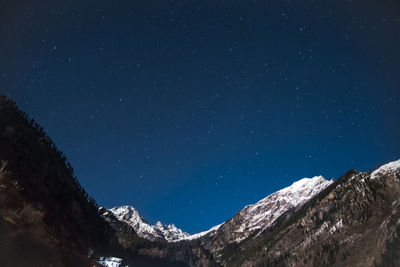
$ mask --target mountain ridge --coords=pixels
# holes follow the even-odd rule
[[[134,228],[138,235],[151,241],[157,240],[160,241],[172,242],[184,239],[191,235],[179,229],[173,224],[164,225],[159,221],[154,225],[149,225],[146,221],[134,207],[125,205],[121,206],[114,207],[108,210],[114,214],[118,219],[129,224],[130,226]]]
[[[236,214],[250,213],[244,221],[240,228],[233,231],[238,232],[242,232],[246,231],[251,232],[258,230],[264,230],[261,228],[266,228],[285,211],[290,208],[296,207],[304,202],[333,182],[332,180],[328,181],[322,176],[316,176],[312,178],[303,178],[294,182],[290,185],[273,193],[253,204],[247,205]],[[149,225],[140,213],[134,207],[127,205],[113,207],[107,210],[111,212],[120,220],[127,223],[135,229],[139,236],[152,241],[157,240],[159,241],[174,242],[197,239],[215,232],[227,222],[225,222],[212,227],[208,230],[190,235],[177,227],[173,224],[164,225],[159,221],[154,225]],[[277,201],[281,206],[279,210],[273,210],[263,207],[268,206],[271,198],[275,198],[271,202]],[[234,242],[241,242],[237,238]],[[287,202],[286,208],[283,202]],[[270,215],[268,219],[266,217]]]

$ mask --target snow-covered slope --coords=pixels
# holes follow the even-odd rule
[[[388,174],[395,173],[400,170],[400,160],[398,160],[386,164],[373,171],[371,175],[371,179],[375,179],[378,177],[379,177],[384,174]]]
[[[259,232],[269,227],[284,213],[290,209],[294,208],[298,208],[303,205],[306,201],[310,199],[331,184],[334,180],[328,181],[321,176],[317,176],[312,178],[305,178],[293,183],[292,185],[276,192],[270,195],[256,203],[245,207],[241,210],[233,217],[221,226],[212,239],[215,240],[210,243],[210,249],[216,251],[222,250],[225,245],[220,245],[234,242],[238,243],[245,239],[252,234]]]
[[[325,179],[321,176],[317,176],[312,178],[304,178],[295,182],[290,186],[276,192],[261,200],[255,204],[246,206],[239,214],[243,216],[244,222],[234,231],[239,232],[252,231],[258,229],[264,229],[269,227],[278,217],[291,208],[299,206],[321,191],[333,182]]]

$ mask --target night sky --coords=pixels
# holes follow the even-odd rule
[[[160,1],[62,1],[50,0],[36,1],[0,0],[0,93],[8,95],[25,111],[41,124],[70,161],[80,182],[99,205],[109,207],[128,204],[136,207],[151,224],[159,220],[165,223],[172,223],[191,233],[204,230],[229,218],[245,205],[253,203],[301,178],[322,175],[327,178],[338,177],[352,167],[366,172],[383,163],[400,158],[400,4],[398,0],[316,1]]]

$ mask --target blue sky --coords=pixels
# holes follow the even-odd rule
[[[327,178],[338,177],[349,169],[370,170],[386,162],[400,158],[400,64],[400,33],[399,5],[394,1],[354,1],[348,2],[280,1],[273,3],[266,1],[164,1],[147,1],[143,3],[131,1],[49,1],[5,1],[0,4],[0,35],[0,92],[14,99],[20,107],[38,121],[67,156],[84,188],[103,206],[131,205],[137,208],[149,222],[173,223],[191,233],[204,230],[229,218],[244,206],[253,203],[301,178],[322,175]]]

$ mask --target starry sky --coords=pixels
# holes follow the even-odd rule
[[[338,177],[349,169],[370,170],[385,162],[400,159],[400,4],[397,0],[305,1],[220,1],[169,0],[121,1],[0,0],[0,93],[7,95],[41,124],[70,161],[80,182],[98,204],[110,208],[116,205],[134,205],[149,222],[173,223],[191,233],[204,230],[229,218],[242,208],[302,178],[321,174],[327,178]]]

